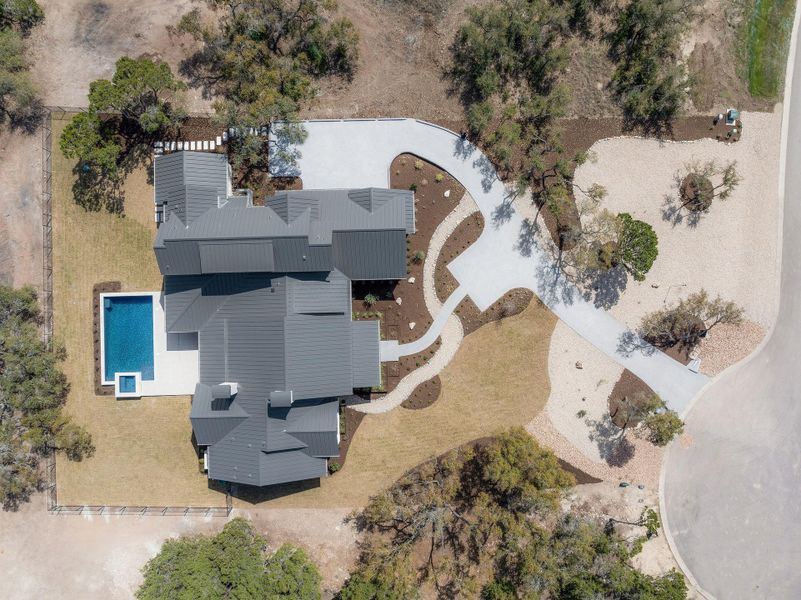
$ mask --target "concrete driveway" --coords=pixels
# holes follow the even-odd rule
[[[450,264],[449,268],[460,284],[458,294],[466,293],[483,311],[510,289],[521,287],[530,288],[569,326],[603,352],[640,377],[676,411],[682,413],[691,400],[708,381],[707,377],[694,373],[657,350],[624,352],[618,347],[621,336],[632,333],[603,309],[584,299],[576,288],[561,279],[548,250],[540,247],[533,231],[533,224],[516,211],[489,160],[479,149],[447,129],[412,119],[386,119],[382,120],[306,121],[307,139],[297,150],[296,166],[281,165],[275,158],[270,162],[275,174],[300,175],[305,188],[388,187],[390,162],[400,153],[412,153],[435,164],[455,177],[475,200],[487,223],[478,241]],[[385,343],[381,348],[384,360],[420,351],[422,342],[399,346]],[[423,340],[435,340],[448,315],[439,314]],[[455,308],[457,302],[445,302],[445,309]]]
[[[676,444],[669,450],[663,470],[663,516],[673,540],[673,546],[686,570],[707,594],[720,599],[801,599],[801,371],[798,364],[801,348],[801,169],[801,61],[796,51],[793,69],[790,106],[785,108],[786,166],[780,308],[776,327],[761,351],[746,363],[727,373],[704,393],[691,410],[686,420],[687,444]]]

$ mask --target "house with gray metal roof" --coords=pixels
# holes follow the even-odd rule
[[[180,152],[156,157],[154,169],[156,207],[161,222],[153,250],[164,278],[163,300],[168,335],[197,335],[199,377],[189,413],[197,445],[205,451],[209,478],[258,487],[326,476],[328,459],[339,455],[339,403],[356,389],[380,385],[379,330],[378,321],[351,321],[351,280],[402,279],[406,274],[406,234],[414,232],[414,199],[411,191],[378,189],[284,191],[264,199],[264,206],[255,206],[249,193],[230,188],[230,169],[224,155],[196,152]]]

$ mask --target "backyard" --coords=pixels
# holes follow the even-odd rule
[[[104,281],[120,281],[124,291],[152,291],[161,289],[161,278],[151,248],[154,237],[152,187],[148,182],[146,168],[137,169],[126,181],[125,217],[120,217],[104,211],[90,212],[76,205],[72,197],[73,163],[61,155],[56,141],[67,120],[53,120],[53,165],[54,329],[55,339],[64,344],[68,357],[63,367],[71,386],[66,410],[91,433],[96,449],[94,456],[81,462],[71,462],[59,454],[57,462],[58,500],[60,504],[157,505],[225,505],[224,496],[208,488],[208,480],[199,470],[196,456],[190,441],[189,397],[158,397],[132,401],[118,401],[112,396],[95,396],[93,372],[92,301],[93,284]]]

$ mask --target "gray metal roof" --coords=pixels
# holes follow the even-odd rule
[[[228,166],[222,155],[183,152],[156,158],[156,203],[165,205],[166,221],[159,229],[154,248],[164,281],[164,306],[169,334],[197,334],[200,381],[195,390],[190,417],[198,444],[208,447],[209,478],[260,486],[325,476],[327,457],[338,456],[338,397],[351,395],[355,387],[370,387],[380,384],[378,323],[351,321],[351,279],[397,279],[406,276],[406,234],[414,232],[414,199],[411,191],[368,188],[360,190],[307,190],[283,192],[266,199],[264,207],[253,206],[249,198],[230,198]]]
[[[227,159],[225,155],[205,152],[178,152],[155,157],[154,165],[155,203],[163,207],[167,215],[175,214],[182,222],[189,224],[212,208],[216,208],[220,197],[225,198],[228,194],[229,183]]]
[[[366,325],[351,322],[350,282],[341,272],[308,274],[249,274],[166,277],[164,302],[168,326],[186,329],[189,322],[198,330],[200,378],[192,408],[191,419],[199,445],[209,445],[209,477],[260,486],[287,481],[288,473],[324,472],[325,466],[315,466],[308,458],[324,462],[324,457],[338,455],[337,431],[338,423],[337,400],[333,397],[352,394],[355,371],[378,373],[378,330],[372,325],[375,344],[364,345],[357,359],[369,364],[354,365],[352,349],[353,327]],[[223,410],[212,410],[213,390],[224,382],[237,383],[238,391]],[[290,408],[271,408],[268,400],[275,391],[292,392],[293,402]],[[257,455],[276,452],[279,457],[266,461]]]
[[[380,333],[378,320],[370,320],[366,321],[353,321],[351,328],[351,352],[353,369],[352,370],[352,388],[370,388],[381,384],[380,365],[375,364],[371,359],[379,350]]]
[[[398,279],[406,276],[405,234],[414,232],[414,198],[410,191],[368,188],[361,190],[304,190],[279,193],[265,199],[265,206],[226,206],[208,210],[188,223],[182,222],[178,213],[171,214],[159,231],[154,245],[158,263],[163,274],[178,275],[267,271],[288,272],[305,272],[326,271],[337,268],[355,279]]]

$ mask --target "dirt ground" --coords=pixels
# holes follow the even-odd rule
[[[17,512],[0,512],[0,567],[5,575],[0,581],[0,599],[46,598],[54,600],[129,600],[141,581],[140,568],[157,553],[164,539],[191,534],[214,534],[224,526],[226,518],[209,518],[105,516],[57,516],[44,514],[44,496],[37,496]],[[323,578],[324,597],[329,598],[342,584],[356,558],[356,533],[345,521],[347,510],[319,510],[269,509],[256,511],[235,511],[230,517],[245,516],[251,519],[258,531],[266,536],[272,549],[286,542],[301,546],[317,564]]]
[[[659,502],[656,488],[640,489],[636,486],[620,487],[617,483],[603,482],[593,484],[576,486],[569,494],[563,505],[589,518],[604,522],[611,518],[624,521],[636,522],[646,507],[659,512]],[[632,560],[635,567],[650,575],[659,576],[673,569],[679,570],[665,537],[661,526],[656,536],[645,542],[642,552]],[[622,524],[616,524],[616,531],[626,539],[633,539],[644,534],[644,528]],[[688,599],[693,600],[702,598],[690,589]]]

